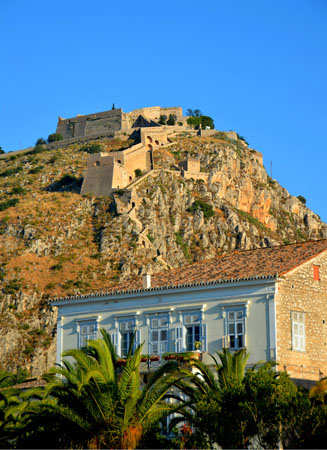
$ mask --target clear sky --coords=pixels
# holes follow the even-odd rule
[[[327,104],[327,0],[205,0],[201,2],[192,0],[141,1],[83,0],[0,0],[0,146],[7,152],[30,146],[40,137],[46,137],[56,129],[58,116],[69,117],[111,109],[112,103],[126,111],[145,106],[181,106],[185,108],[199,108],[205,114],[213,117],[217,130],[235,130],[246,138],[252,148],[263,152],[265,165],[269,173],[272,160],[272,175],[293,195],[303,195],[307,200],[307,205],[327,223],[326,130]]]

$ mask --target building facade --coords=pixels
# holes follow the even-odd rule
[[[167,357],[167,353],[201,352],[203,362],[210,363],[211,359],[208,354],[226,347],[235,350],[246,347],[250,353],[249,364],[254,364],[259,361],[278,361],[280,371],[286,369],[294,379],[316,380],[327,374],[327,240],[239,252],[154,275],[145,275],[143,280],[139,279],[112,287],[106,292],[52,300],[52,305],[58,307],[57,350],[57,362],[60,363],[62,352],[67,349],[81,347],[89,340],[98,338],[100,326],[109,332],[118,354],[122,357],[126,355],[134,332],[136,332],[136,345],[143,343],[143,353],[162,358]]]

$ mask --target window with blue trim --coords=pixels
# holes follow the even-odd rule
[[[229,343],[229,347],[232,349],[240,349],[245,347],[245,312],[243,308],[238,310],[229,310],[227,313],[227,332]]]
[[[168,351],[168,339],[169,323],[168,316],[164,315],[160,316],[157,316],[150,319],[150,326],[149,335],[150,353],[156,355],[161,355]]]

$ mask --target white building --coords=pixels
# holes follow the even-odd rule
[[[260,361],[276,360],[296,378],[317,379],[327,370],[327,357],[325,345],[321,345],[323,352],[316,348],[317,342],[314,332],[309,329],[311,322],[321,320],[327,309],[322,310],[322,305],[327,303],[327,277],[325,273],[327,240],[307,243],[239,252],[154,275],[141,278],[112,287],[105,292],[53,300],[52,305],[58,307],[57,346],[57,363],[61,361],[61,354],[65,350],[82,346],[87,340],[99,337],[99,328],[103,326],[110,334],[118,354],[122,356],[126,354],[135,329],[137,344],[144,342],[142,353],[161,356],[168,352],[189,352],[199,349],[206,363],[212,360],[206,355],[227,346],[234,350],[245,347],[250,351],[249,365]],[[317,281],[317,267],[321,269]],[[307,287],[303,289],[303,276]],[[327,340],[327,331],[323,338]]]

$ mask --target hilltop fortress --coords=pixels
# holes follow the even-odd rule
[[[156,106],[144,108],[134,110],[125,114],[121,108],[93,114],[85,115],[77,115],[76,117],[67,119],[59,118],[56,132],[61,134],[64,139],[87,137],[112,134],[116,135],[130,132],[136,128],[145,127],[160,126],[159,121],[161,116],[167,120],[171,114],[179,126],[187,126],[187,117],[183,116],[181,107],[164,108]]]
[[[126,140],[130,138],[135,139],[138,143],[128,148],[117,151],[103,152],[90,155],[87,163],[87,167],[80,194],[90,194],[96,196],[114,195],[119,212],[128,211],[138,203],[135,188],[139,181],[151,173],[155,174],[153,151],[157,148],[172,145],[171,137],[182,132],[192,134],[199,134],[203,136],[209,136],[217,133],[215,129],[195,130],[187,123],[188,117],[184,116],[181,107],[164,108],[157,106],[134,110],[125,114],[122,109],[118,109],[87,115],[81,115],[68,119],[59,118],[56,132],[61,134],[65,142],[69,142],[90,140],[100,137],[113,137]],[[178,169],[173,172],[184,177],[208,182],[210,173],[201,172],[199,159],[190,159],[181,162]],[[237,133],[231,131],[225,133],[230,139],[237,139]],[[161,125],[169,119],[175,124],[173,125]],[[262,163],[262,155],[255,151],[258,160]],[[211,176],[211,182],[216,181]],[[120,190],[119,196],[115,191]]]

